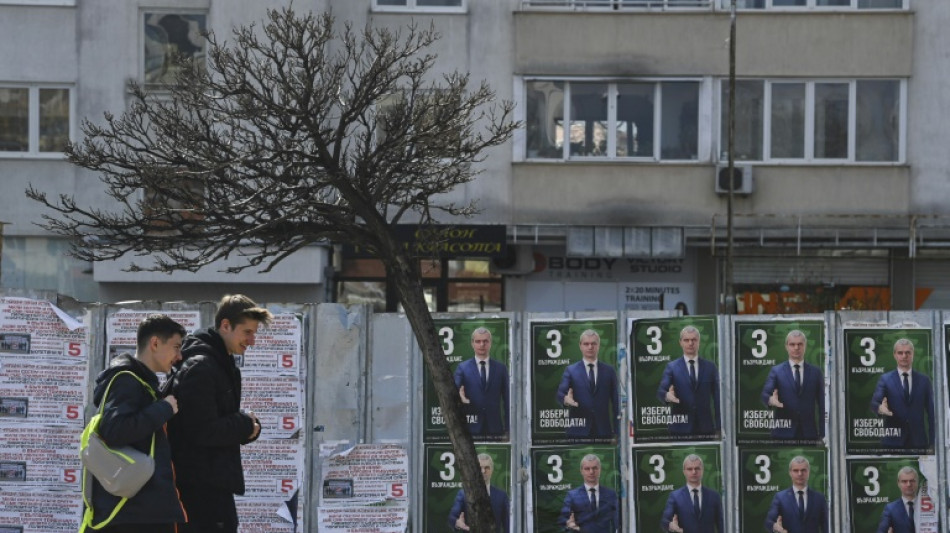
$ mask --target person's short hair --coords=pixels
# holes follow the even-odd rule
[[[493,469],[493,460],[491,456],[485,453],[481,453],[477,455],[477,459],[481,462],[482,461],[488,461],[492,467]]]
[[[582,341],[586,337],[595,337],[600,343],[600,336],[598,332],[593,329],[586,329],[581,333],[579,337],[579,341]]]
[[[595,454],[587,454],[582,458],[581,462],[581,466],[582,466],[584,462],[595,462],[599,465],[601,464],[600,457]]]
[[[479,327],[472,332],[471,337],[473,340],[475,335],[483,335],[487,334],[489,338],[489,340],[492,340],[492,335],[490,330],[484,327]]]
[[[899,470],[898,475],[898,481],[901,475],[913,474],[915,479],[919,480],[919,476],[917,470],[910,466],[904,466]]]
[[[685,469],[687,463],[694,462],[698,461],[699,463],[704,465],[703,459],[699,456],[696,454],[689,454],[683,461],[683,468]]]
[[[678,338],[682,339],[685,334],[690,334],[695,333],[697,337],[697,341],[701,339],[701,335],[698,329],[695,326],[689,325],[682,329]]]
[[[909,346],[911,352],[913,353],[915,350],[913,342],[906,338],[902,338],[897,340],[894,344],[893,351],[897,352],[898,346],[904,345]]]
[[[215,317],[215,327],[220,328],[224,320],[228,320],[232,326],[239,324],[248,319],[257,321],[261,323],[265,326],[269,324],[273,316],[267,309],[261,307],[247,296],[237,294],[235,295],[225,295],[219,302]]]
[[[807,336],[800,330],[796,329],[789,332],[786,336],[785,343],[786,341],[786,345],[790,339],[794,337],[801,337],[807,345]]]
[[[147,349],[149,341],[153,336],[158,337],[163,343],[176,334],[183,336],[187,335],[185,328],[180,324],[164,314],[150,314],[140,322],[137,331],[137,350],[141,352]]]
[[[810,463],[808,459],[803,456],[799,455],[794,457],[789,463],[789,470],[791,470],[794,464],[799,464],[804,463],[810,471]]]

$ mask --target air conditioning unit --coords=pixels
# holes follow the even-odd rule
[[[753,191],[753,167],[750,165],[733,165],[732,181],[733,193],[736,195],[750,195]],[[728,165],[719,164],[716,169],[715,180],[715,192],[721,195],[729,193],[729,180],[730,178]]]
[[[493,258],[491,261],[491,272],[506,275],[522,275],[534,272],[535,264],[532,246],[520,245],[508,245],[504,256]]]

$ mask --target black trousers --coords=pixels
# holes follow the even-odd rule
[[[182,533],[237,533],[238,525],[238,518],[233,494],[214,490],[207,487],[179,486],[180,497],[186,511],[188,523],[179,525],[178,531]]]

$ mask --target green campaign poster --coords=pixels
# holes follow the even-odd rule
[[[940,495],[938,491],[936,456],[923,456],[922,457],[856,458],[847,460],[848,482],[848,502],[851,531],[888,531],[891,527],[895,531],[907,531],[909,513],[902,497],[902,483],[913,508],[916,533],[937,533],[938,527]]]
[[[803,321],[736,321],[735,326],[735,392],[736,437],[738,444],[823,445],[826,433],[827,393],[827,378],[825,326],[822,320]]]
[[[700,523],[714,524],[716,533],[726,533],[720,526],[724,521],[723,482],[719,445],[697,445],[642,449],[633,450],[634,486],[634,501],[636,521],[636,531],[668,531],[672,520],[684,531],[696,531]],[[691,506],[691,498],[687,489],[687,468],[694,468],[697,464],[700,468],[698,484],[716,494],[707,493],[702,499],[699,513],[695,513]]]
[[[636,443],[667,441],[698,440],[719,440],[721,428],[719,352],[716,316],[688,316],[668,319],[646,319],[634,321],[631,335],[632,357],[630,367],[632,388],[633,438]]]
[[[463,414],[476,441],[507,441],[510,434],[510,359],[509,320],[504,318],[485,319],[436,319],[435,323],[443,348],[463,400]],[[423,403],[425,411],[423,428],[425,442],[448,442],[448,436],[443,416],[427,368],[423,368]],[[480,374],[482,366],[486,369],[486,378],[482,380]],[[481,359],[485,360],[486,365],[480,366]]]
[[[461,477],[456,457],[451,446],[446,444],[435,444],[425,446],[423,531],[427,533],[438,533],[454,530],[465,523],[465,508]],[[490,487],[490,496],[498,530],[505,532],[517,530],[512,523],[511,495],[511,447],[506,444],[483,444],[475,446],[483,474],[488,476],[487,481]],[[486,473],[486,467],[491,470]]]
[[[931,329],[889,328],[853,329],[845,328],[843,332],[845,367],[844,381],[848,454],[865,454],[874,453],[915,455],[933,453],[936,433],[934,403],[932,333]],[[905,372],[907,380],[906,387],[904,382]]]
[[[621,476],[616,448],[605,446],[574,446],[562,447],[534,448],[531,453],[533,513],[528,513],[533,522],[533,531],[537,533],[559,533],[570,530],[572,524],[582,531],[595,531],[599,533],[613,533],[621,530],[621,509],[624,496],[620,491]],[[600,485],[600,490],[596,505],[592,511],[585,489],[585,483],[593,480]]]
[[[781,505],[790,495],[792,484],[792,460],[801,457],[807,461],[808,472],[805,481],[809,491],[814,491],[812,507],[807,513],[814,522],[797,530],[818,533],[830,533],[829,517],[834,515],[829,497],[829,475],[827,465],[827,450],[818,448],[739,448],[739,512],[740,532],[756,533],[773,530],[773,525],[767,525],[783,515],[779,512],[770,519],[770,510],[774,504],[776,509],[787,509],[788,505]],[[823,514],[825,519],[824,532],[817,524],[817,518]],[[782,519],[786,528],[794,518],[787,516]],[[796,460],[796,468],[802,463]],[[853,530],[858,531],[874,531],[870,530]],[[821,513],[823,505],[825,512]]]
[[[613,320],[534,321],[530,324],[532,440],[535,444],[597,443],[617,443],[620,419],[620,384],[617,372],[617,322]]]

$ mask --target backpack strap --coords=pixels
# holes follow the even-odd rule
[[[97,524],[93,524],[93,509],[92,502],[93,478],[83,467],[82,472],[82,498],[85,505],[83,520],[79,529],[79,533],[84,533],[87,528],[97,530],[108,525],[124,506],[129,498],[122,498],[107,518]],[[157,395],[150,385],[133,372],[125,370],[117,373],[111,378],[101,401],[98,413],[91,418],[81,437],[81,450],[88,445],[89,434],[93,432],[98,433],[98,426],[103,412],[107,397],[113,383],[118,376],[124,374],[129,374],[141,383],[156,401]],[[154,458],[155,446],[155,436],[153,432],[150,447],[149,456]]]

